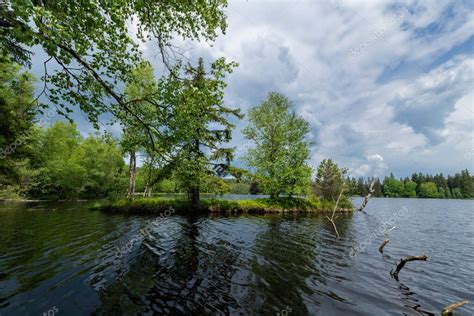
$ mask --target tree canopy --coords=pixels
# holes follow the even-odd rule
[[[307,194],[311,179],[311,168],[307,162],[309,158],[309,142],[304,138],[310,129],[308,122],[298,116],[292,108],[292,104],[284,95],[274,92],[270,92],[266,100],[258,106],[251,108],[248,114],[249,125],[243,131],[246,138],[255,144],[254,148],[249,148],[246,160],[250,167],[255,168],[257,176],[259,177],[265,191],[273,197],[277,197],[282,194]]]
[[[0,184],[7,186],[12,184],[18,181],[20,166],[24,164],[31,153],[32,148],[27,140],[31,132],[36,111],[33,100],[34,83],[34,79],[29,73],[22,71],[19,65],[4,57],[0,57]]]
[[[226,0],[182,1],[162,1],[156,2],[144,0],[131,1],[125,0],[107,1],[91,0],[78,2],[65,0],[47,1],[30,1],[10,0],[0,2],[0,51],[20,63],[29,64],[32,58],[32,46],[40,46],[50,58],[44,63],[45,72],[43,93],[55,104],[59,107],[59,112],[66,115],[71,111],[70,105],[79,106],[93,123],[97,125],[99,115],[106,112],[111,113],[122,119],[125,112],[152,132],[150,126],[143,120],[142,113],[131,107],[135,100],[126,99],[121,87],[126,86],[134,80],[133,70],[145,60],[139,47],[140,43],[156,43],[156,51],[160,53],[163,63],[167,68],[172,69],[173,46],[172,42],[174,38],[193,40],[214,40],[220,30],[224,32],[226,27],[226,18],[224,10],[227,5]],[[49,73],[47,64],[53,60],[62,70]],[[155,105],[152,94],[141,98],[141,102],[150,102]]]

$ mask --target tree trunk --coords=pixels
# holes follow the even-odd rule
[[[407,262],[419,260],[424,261],[425,261],[429,258],[428,257],[424,255],[422,256],[410,256],[403,258],[401,258],[399,263],[398,263],[395,271],[390,271],[390,273],[398,282],[398,275],[400,271],[405,265]]]
[[[200,210],[200,191],[199,186],[194,186],[190,191],[191,199],[191,203],[193,210],[193,212]]]
[[[149,196],[149,195],[148,191],[149,193],[148,183],[146,183],[143,194],[143,198],[144,196],[145,198]]]
[[[129,190],[127,196],[128,198],[133,200],[135,194],[136,182],[136,154],[134,149],[133,148],[130,152],[130,156],[129,175]]]
[[[200,209],[200,181],[199,177],[194,179],[194,182],[190,190],[191,200],[191,204],[193,209],[193,213],[199,211]],[[194,159],[199,159],[200,151],[200,144],[199,139],[198,137],[194,139]],[[199,129],[196,134],[199,135]],[[198,164],[198,161],[194,162]]]

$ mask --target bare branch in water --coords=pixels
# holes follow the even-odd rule
[[[401,269],[403,269],[403,268],[407,262],[419,260],[424,261],[425,261],[429,258],[425,255],[421,256],[411,256],[403,258],[400,259],[400,261],[397,266],[395,271],[390,271],[390,273],[398,282],[398,275]]]
[[[451,304],[442,309],[442,316],[449,315],[456,309],[470,302],[467,300],[463,300],[456,303]]]
[[[383,250],[385,246],[389,243],[389,239],[385,239],[379,248],[380,253],[383,253]]]
[[[336,226],[334,221],[335,217],[335,213],[336,211],[340,200],[345,188],[344,189],[344,184],[343,184],[339,195],[335,205],[333,209],[333,212],[331,218],[330,218],[326,216],[326,217],[332,224],[336,233],[337,237],[339,237],[339,234]]]
[[[365,196],[364,200],[360,206],[355,210],[363,212],[363,210],[366,206],[369,200],[372,196],[375,190],[373,188],[375,182],[373,181],[370,185],[369,189],[369,193]]]

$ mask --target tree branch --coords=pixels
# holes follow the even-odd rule
[[[152,148],[155,149],[155,144],[149,126],[135,113],[127,106],[127,104],[119,94],[112,89],[108,83],[104,81],[98,73],[91,67],[89,63],[82,58],[76,51],[65,45],[60,43],[55,43],[58,47],[62,49],[68,53],[81,64],[84,68],[88,70],[89,72],[94,78],[108,93],[111,96],[131,115],[144,127],[148,135],[152,145]],[[51,40],[47,35],[43,35],[46,39]]]
[[[379,252],[382,253],[383,253],[383,250],[385,246],[389,243],[389,239],[385,239],[379,248]]]
[[[407,262],[421,260],[421,261],[425,261],[429,258],[425,255],[421,256],[411,256],[403,258],[400,259],[400,261],[397,266],[395,271],[394,272],[390,271],[390,273],[397,281],[398,279],[398,275],[401,269],[403,269],[403,268]]]
[[[363,212],[363,210],[366,206],[367,205],[369,200],[374,192],[374,191],[373,187],[374,183],[373,181],[370,185],[369,189],[369,193],[365,196],[364,200],[360,206],[355,210]]]
[[[470,302],[467,300],[463,300],[449,305],[443,308],[442,313],[443,316],[448,315],[449,315],[456,309]]]
[[[330,218],[326,216],[326,217],[332,224],[336,233],[337,237],[339,237],[339,234],[336,226],[334,221],[335,217],[335,213],[341,197],[343,193],[344,189],[344,184],[343,184],[339,195],[335,205],[333,209],[333,212],[331,218]]]

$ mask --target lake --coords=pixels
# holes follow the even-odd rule
[[[90,315],[150,314],[277,315],[403,315],[438,314],[445,305],[464,299],[471,302],[458,310],[460,315],[474,315],[474,200],[399,199],[373,198],[368,205],[365,212],[341,216],[336,221],[340,236],[336,239],[331,223],[322,215],[277,215],[226,217],[221,216],[192,218],[165,214],[161,216],[138,216],[110,215],[87,209],[87,203],[32,203],[0,205],[0,316],[17,315]],[[428,261],[410,261],[400,273],[398,282],[389,275],[401,256],[428,255]],[[377,249],[385,238],[391,239],[382,255]]]

